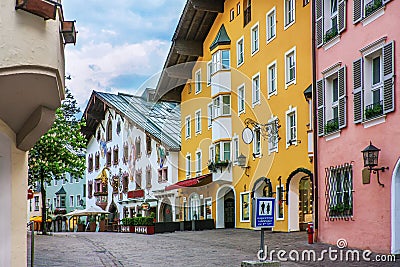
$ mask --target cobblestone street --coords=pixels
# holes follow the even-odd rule
[[[198,231],[194,232],[190,231],[151,235],[145,235],[129,233],[112,233],[108,232],[98,233],[56,233],[52,236],[35,235],[35,266],[91,266],[95,267],[106,266],[239,266],[243,260],[256,260],[260,244],[260,232],[256,231],[236,229],[223,229],[219,230]],[[322,249],[329,249],[329,245],[321,244],[308,245],[305,231],[296,233],[266,233],[265,240],[269,252],[273,249],[283,249],[288,252],[293,249],[300,251],[304,250],[315,249],[318,258]],[[358,262],[337,262],[329,261],[328,254],[325,254],[325,262],[295,261],[282,262],[280,266],[395,266],[400,266],[399,259],[396,263]],[[28,240],[28,267],[30,263],[29,240]],[[375,259],[375,255],[371,255],[370,259]],[[336,246],[330,247],[337,250]]]

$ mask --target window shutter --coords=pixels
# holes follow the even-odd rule
[[[363,104],[363,77],[362,73],[363,63],[362,58],[359,59],[353,62],[353,85],[354,107],[354,123],[358,123],[362,122],[363,118],[363,109],[364,111]]]
[[[354,0],[353,9],[353,24],[355,24],[360,21],[362,20],[363,12],[362,13],[363,7],[363,0]]]
[[[339,95],[338,93],[339,100],[338,98],[339,104],[338,112],[339,118],[339,129],[345,128],[347,123],[346,100],[346,67],[344,66],[338,70],[338,87]]]
[[[323,79],[316,81],[317,97],[317,106],[318,112],[317,116],[318,124],[318,136],[323,136],[325,131],[324,132],[325,120],[325,115],[324,96],[324,81]]]
[[[338,5],[338,33],[340,33],[344,31],[346,27],[346,1],[344,0],[339,0]]]
[[[316,43],[317,47],[319,47],[323,45],[323,31],[324,33],[323,26],[323,21],[324,23],[323,16],[323,0],[316,0],[315,3],[316,22]]]
[[[385,114],[394,111],[394,40],[383,47],[383,113]]]

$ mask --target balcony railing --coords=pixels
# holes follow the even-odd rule
[[[383,101],[382,101],[371,104],[365,107],[365,119],[367,120],[381,116],[383,113]]]
[[[244,27],[251,21],[251,6],[248,6],[244,11],[244,24],[243,28]]]
[[[338,130],[339,129],[339,125],[338,118],[334,118],[332,119],[327,121],[326,125],[325,126],[325,134],[329,134],[334,132]]]
[[[337,26],[333,26],[333,27],[326,31],[325,34],[324,39],[324,43],[328,42],[338,35],[338,31]]]
[[[371,0],[365,7],[365,15],[366,17],[373,13],[383,5],[382,2],[382,0]]]

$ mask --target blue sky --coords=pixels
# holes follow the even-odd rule
[[[66,63],[66,76],[71,75],[71,80],[66,80],[66,86],[70,88],[82,109],[85,107],[92,90],[111,92],[124,92],[134,94],[148,85],[154,85],[157,80],[157,75],[162,68],[171,44],[171,40],[186,0],[115,0],[109,1],[87,0],[63,0],[64,16],[66,20],[76,20],[76,26],[78,31],[76,47],[68,44],[65,51]]]

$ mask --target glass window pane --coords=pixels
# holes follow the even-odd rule
[[[224,160],[230,160],[230,142],[225,142],[224,144],[223,142],[224,150]]]
[[[332,84],[332,96],[333,94],[332,101],[334,102],[338,101],[338,78],[334,78],[336,79],[333,79]]]
[[[225,69],[229,69],[230,63],[230,59],[229,50],[222,50],[222,68]]]
[[[373,85],[380,83],[381,72],[380,67],[380,57],[377,57],[373,59],[373,63],[372,67],[373,69],[372,73],[373,79]]]

